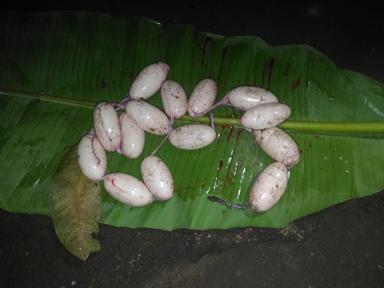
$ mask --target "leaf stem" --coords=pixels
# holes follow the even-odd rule
[[[6,96],[10,96],[22,98],[38,100],[46,102],[61,104],[76,107],[92,109],[96,106],[96,103],[94,102],[82,100],[71,99],[63,97],[34,93],[4,89],[0,89],[0,95]]]
[[[289,130],[309,132],[338,133],[384,133],[384,122],[348,122],[336,121],[332,122],[328,121],[287,121],[279,126],[280,128]],[[63,97],[18,91],[5,89],[0,89],[0,95],[39,100],[46,102],[62,104],[70,106],[90,109],[94,109],[97,103],[91,101],[71,99]],[[214,124],[218,126],[232,126],[242,128],[239,118],[214,117]],[[205,117],[194,118],[190,116],[184,116],[175,121],[194,123],[210,124],[210,117]]]
[[[281,128],[291,130],[306,131],[313,132],[311,131],[326,132],[331,132],[354,133],[384,133],[384,122],[344,122],[340,121],[334,122],[321,122],[313,121],[309,122],[305,121],[288,121],[280,125]]]

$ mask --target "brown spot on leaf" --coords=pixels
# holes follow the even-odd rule
[[[300,77],[298,78],[291,83],[290,90],[293,91],[295,91],[300,85],[301,79]]]
[[[244,129],[239,129],[236,136],[236,140],[235,143],[237,144],[241,134],[243,130]]]
[[[227,137],[227,143],[229,141],[233,133],[234,129],[233,125],[231,128],[230,126],[230,130]]]
[[[273,58],[269,58],[267,62],[266,62],[264,66],[263,77],[264,83],[267,84],[267,88],[270,89],[271,79],[271,77],[273,69],[275,59]]]
[[[218,168],[219,172],[222,168],[223,166],[223,160],[220,160]]]

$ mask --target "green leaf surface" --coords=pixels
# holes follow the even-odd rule
[[[98,251],[101,249],[99,242],[93,238],[93,234],[97,234],[98,230],[98,221],[100,216],[101,208],[100,194],[98,184],[86,178],[82,173],[78,165],[76,149],[70,149],[65,155],[52,179],[49,191],[49,198],[50,214],[53,220],[56,233],[61,242],[66,248],[71,253],[83,260],[87,259],[90,253]]]
[[[327,57],[310,47],[303,45],[295,45],[272,47],[257,37],[249,36],[225,38],[220,36],[198,32],[192,27],[183,25],[165,26],[144,18],[120,19],[97,13],[60,12],[31,15],[13,14],[3,15],[0,37],[0,90],[28,91],[23,97],[15,97],[13,93],[0,93],[0,180],[3,185],[0,192],[0,207],[8,211],[48,214],[48,186],[66,148],[78,142],[81,136],[92,128],[92,104],[101,101],[120,101],[126,94],[135,76],[145,66],[162,60],[171,66],[168,78],[180,82],[189,94],[198,81],[206,77],[214,78],[218,85],[218,99],[238,85],[255,85],[269,89],[293,109],[290,122],[283,125],[297,141],[301,151],[301,162],[291,170],[287,192],[273,209],[261,215],[242,210],[230,209],[207,200],[209,194],[237,203],[247,202],[249,192],[255,178],[272,160],[255,145],[251,135],[234,125],[241,113],[229,107],[215,109],[215,116],[225,120],[217,123],[218,139],[207,148],[195,151],[181,151],[166,142],[157,153],[168,165],[174,176],[176,197],[164,203],[157,202],[142,208],[132,208],[119,203],[102,190],[102,222],[117,226],[158,228],[170,230],[178,228],[206,229],[254,226],[281,227],[296,219],[350,199],[379,192],[384,186],[383,170],[384,166],[382,123],[384,119],[384,88],[382,84],[358,73],[337,68]],[[108,172],[124,172],[140,178],[140,162],[162,141],[161,137],[147,134],[144,154],[134,161],[113,153],[108,154]],[[160,98],[158,93],[148,101],[161,108]]]

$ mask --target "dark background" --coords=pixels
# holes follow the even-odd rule
[[[273,45],[294,44],[307,44],[316,48],[334,60],[338,66],[359,71],[380,80],[384,79],[383,59],[384,43],[384,14],[382,6],[374,1],[245,1],[241,0],[221,1],[190,0],[184,1],[138,1],[88,0],[46,1],[38,0],[28,2],[16,1],[6,1],[0,4],[3,10],[12,11],[34,12],[39,11],[97,11],[120,17],[145,16],[166,24],[191,24],[199,31],[212,32],[226,36],[237,35],[256,35]]]
[[[67,253],[57,239],[50,219],[46,217],[7,213],[0,210],[0,287],[237,287],[384,287],[384,192],[371,197],[355,200],[309,216],[282,229],[262,229],[256,228],[200,231],[182,230],[168,232],[150,229],[136,229],[118,228],[102,225],[98,237],[102,246],[102,251],[93,255],[84,263]],[[378,4],[374,5],[368,2],[331,4],[314,1],[305,3],[253,2],[252,6],[240,1],[233,1],[227,4],[215,4],[202,1],[188,1],[171,4],[163,1],[151,2],[146,1],[136,2],[98,1],[32,1],[28,4],[15,1],[0,4],[4,14],[14,11],[29,12],[56,10],[77,10],[98,11],[120,17],[145,16],[166,24],[191,24],[199,30],[226,35],[257,35],[272,45],[301,43],[311,45],[331,58],[338,66],[357,71],[384,82],[384,14]]]

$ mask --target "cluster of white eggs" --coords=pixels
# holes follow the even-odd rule
[[[204,79],[197,84],[188,100],[185,90],[175,81],[166,79],[170,67],[164,63],[156,63],[146,67],[137,76],[130,88],[128,97],[119,103],[99,103],[94,110],[94,129],[87,135],[83,137],[78,146],[78,163],[84,175],[94,181],[103,180],[106,191],[116,199],[128,205],[137,207],[149,204],[155,200],[163,201],[172,198],[174,190],[173,177],[166,164],[153,153],[145,158],[141,164],[142,181],[130,175],[119,173],[105,175],[107,163],[106,151],[114,151],[132,159],[140,156],[143,150],[145,141],[145,132],[166,136],[171,144],[180,149],[200,149],[214,142],[217,137],[215,129],[208,125],[194,124],[181,126],[175,129],[172,128],[174,119],[180,118],[187,113],[193,117],[201,117],[221,105],[231,105],[238,110],[245,111],[240,120],[242,126],[253,133],[256,141],[265,152],[271,156],[276,162],[266,167],[258,176],[250,194],[250,208],[257,212],[263,212],[274,206],[284,193],[288,179],[288,169],[299,162],[299,153],[296,143],[287,133],[276,127],[288,118],[291,111],[287,105],[279,103],[277,98],[270,92],[262,88],[247,86],[238,87],[229,92],[222,100],[214,104],[217,92],[216,83],[211,79]],[[156,107],[144,101],[155,94],[159,89],[165,113]]]

